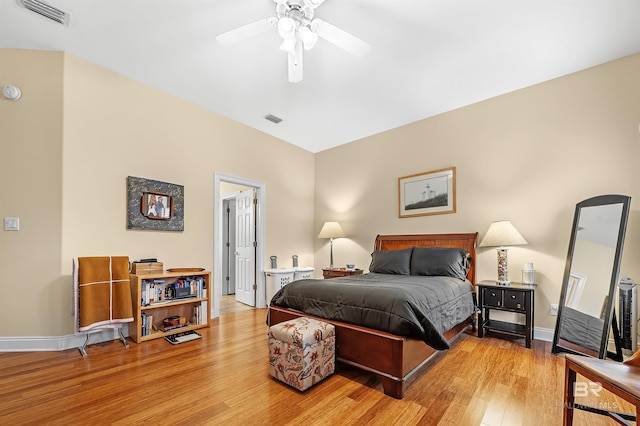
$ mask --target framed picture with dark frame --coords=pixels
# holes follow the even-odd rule
[[[169,220],[173,215],[173,205],[174,207],[173,197],[166,193],[156,192],[144,192],[142,196],[141,205],[141,211],[142,215],[150,219],[157,220]]]
[[[165,231],[184,232],[184,186],[172,183],[137,177],[127,176],[127,229],[132,230]]]
[[[402,177],[398,178],[398,200],[399,217],[402,218],[429,215],[456,213],[456,178],[455,167],[446,168]]]

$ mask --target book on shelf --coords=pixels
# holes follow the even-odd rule
[[[178,279],[174,285],[175,294],[180,294],[180,297],[193,297],[202,298],[206,297],[206,292],[205,281],[203,277],[198,276],[196,277],[185,277]]]
[[[144,312],[141,314],[140,331],[140,335],[143,336],[147,336],[153,332],[153,315],[150,315]]]
[[[206,300],[204,300],[198,305],[194,306],[194,322],[199,325],[207,324],[208,320],[208,304]]]
[[[160,303],[167,303],[188,298],[207,298],[207,291],[205,279],[199,275],[195,277],[183,277],[179,278],[174,282],[167,283],[164,279],[146,279],[142,280],[141,293],[141,306],[147,306]]]

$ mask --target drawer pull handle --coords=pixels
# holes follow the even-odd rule
[[[516,299],[516,296],[514,295],[511,296],[512,299]]]

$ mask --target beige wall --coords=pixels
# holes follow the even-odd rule
[[[14,103],[0,102],[4,146],[16,151],[8,161],[3,154],[2,182],[14,182],[15,188],[3,189],[0,216],[20,216],[22,231],[11,233],[2,231],[0,286],[3,291],[1,313],[9,318],[30,318],[1,333],[10,336],[54,336],[72,333],[73,325],[70,313],[72,259],[77,256],[126,255],[133,260],[144,257],[156,257],[168,267],[200,266],[209,269],[213,267],[213,221],[214,173],[219,172],[264,183],[266,187],[266,263],[270,254],[289,258],[293,250],[313,259],[313,201],[314,158],[313,154],[152,88],[70,55],[0,49],[1,82],[11,81],[23,88],[23,100]],[[134,231],[126,229],[126,176],[135,176],[185,185],[185,232]],[[28,294],[13,291],[14,284],[28,290]],[[41,125],[31,116],[36,113]],[[8,127],[11,139],[5,138]]]
[[[0,221],[7,217],[20,217],[20,231],[0,231],[0,321],[12,327],[4,327],[3,335],[28,335],[45,336],[61,334],[62,316],[69,317],[71,294],[63,290],[67,285],[60,269],[62,233],[62,157],[63,135],[63,55],[58,53],[0,50],[0,85],[14,84],[22,89],[22,98],[18,101],[10,101],[0,95]]]
[[[72,257],[123,253],[132,259],[154,256],[170,266],[213,266],[213,191],[215,171],[266,183],[267,198],[266,265],[271,254],[285,260],[298,253],[302,264],[314,263],[317,274],[329,263],[328,242],[316,238],[323,221],[339,220],[349,238],[334,241],[335,264],[354,263],[366,269],[375,234],[406,233],[479,232],[481,237],[492,220],[510,219],[530,243],[510,250],[510,277],[518,280],[523,262],[535,262],[539,284],[536,294],[536,327],[553,328],[554,318],[547,315],[548,305],[558,300],[574,206],[579,201],[597,194],[618,193],[633,196],[622,274],[640,280],[640,216],[637,205],[639,177],[635,167],[640,154],[640,82],[640,54],[463,108],[313,155],[291,145],[139,83],[72,56],[60,53],[0,49],[0,84],[14,83],[23,89],[23,98],[16,103],[0,98],[1,165],[0,217],[20,216],[20,232],[0,231],[0,311],[3,319],[29,318],[4,331],[4,336],[59,336],[73,331],[69,310]],[[126,177],[132,175],[185,185],[185,232],[176,233],[126,230]],[[452,166],[457,168],[457,214],[398,219],[397,209],[397,177]],[[496,278],[495,249],[480,249],[478,279]]]
[[[335,264],[355,263],[359,267],[368,268],[374,239],[377,234],[469,232],[480,232],[480,239],[492,221],[509,219],[530,244],[509,249],[510,279],[519,281],[523,262],[534,262],[539,283],[536,293],[536,326],[553,329],[555,318],[548,315],[549,303],[558,303],[575,203],[583,199],[606,193],[626,194],[633,197],[622,274],[640,282],[640,179],[637,166],[640,155],[640,54],[495,98],[316,154],[316,208],[315,233],[326,220],[339,220],[349,238],[334,241]],[[457,213],[398,219],[397,177],[455,166],[457,173]],[[495,279],[497,274],[495,248],[479,249],[478,279]],[[316,269],[328,265],[328,241],[317,241]]]

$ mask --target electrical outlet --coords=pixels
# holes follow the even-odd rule
[[[558,314],[558,304],[550,304],[550,315],[553,316],[557,316]]]

